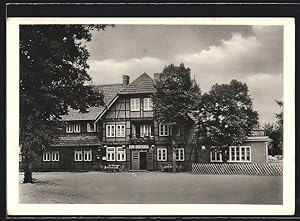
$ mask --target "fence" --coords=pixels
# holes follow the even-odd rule
[[[192,173],[195,174],[208,174],[229,175],[249,175],[270,176],[282,176],[283,172],[283,167],[282,163],[257,164],[253,163],[237,163],[233,164],[229,163],[194,163],[192,166]]]

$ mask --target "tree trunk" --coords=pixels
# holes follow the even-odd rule
[[[31,162],[27,162],[25,163],[24,172],[24,178],[23,183],[32,183],[32,164]]]
[[[194,148],[195,156],[195,162],[197,162],[198,164],[199,160],[199,148],[198,144],[195,144]]]

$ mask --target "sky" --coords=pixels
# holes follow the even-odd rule
[[[190,68],[192,77],[196,79],[203,93],[208,91],[216,83],[222,84],[229,83],[233,78],[248,84],[250,94],[253,99],[254,109],[259,112],[260,124],[275,122],[275,114],[280,111],[274,100],[283,100],[283,26],[248,26],[228,25],[224,26],[216,25],[117,25],[113,28],[108,28],[104,31],[93,31],[92,40],[87,45],[90,55],[88,62],[90,67],[89,73],[95,84],[121,83],[123,74],[130,75],[130,82],[144,72],[151,76],[155,73],[162,71],[164,67],[172,63],[176,65],[183,63]]]

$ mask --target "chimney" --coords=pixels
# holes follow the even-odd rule
[[[160,73],[154,73],[153,77],[154,75],[154,81],[156,81],[154,82],[159,81]]]
[[[129,75],[123,75],[122,78],[123,87],[126,87],[129,83]]]

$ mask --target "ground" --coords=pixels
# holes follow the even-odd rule
[[[24,175],[20,173],[20,203],[70,203],[81,204],[86,203],[95,204],[102,203],[106,204],[113,203],[178,203],[182,204],[191,203],[208,204],[212,203],[259,204],[282,204],[282,176],[253,176],[231,175],[195,175],[187,172],[181,173],[145,172],[129,173],[131,172],[117,173],[91,172],[41,172],[32,174],[36,181],[32,184],[23,184],[21,181]]]

